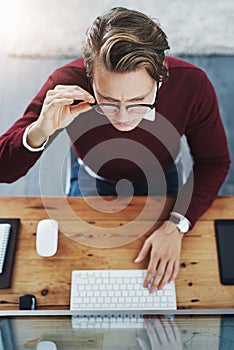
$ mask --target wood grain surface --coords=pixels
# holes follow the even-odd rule
[[[1,197],[0,202],[1,211],[0,218],[20,218],[21,222],[13,274],[12,289],[0,289],[0,310],[11,310],[18,309],[19,296],[27,293],[34,294],[37,299],[38,309],[69,309],[71,280],[71,271],[77,269],[126,269],[147,268],[147,260],[139,264],[134,263],[134,259],[142,246],[145,239],[155,225],[155,214],[158,218],[158,224],[167,217],[173,203],[173,199],[152,198],[149,207],[140,219],[136,220],[144,209],[147,201],[146,197],[135,197],[122,211],[111,213],[103,212],[98,209],[98,198],[93,198],[93,204],[97,205],[96,209],[91,208],[83,198],[69,198],[51,197],[46,199],[38,197]],[[234,286],[224,286],[220,284],[214,226],[214,219],[221,218],[234,218],[234,197],[219,197],[214,202],[211,207],[200,219],[189,233],[183,237],[180,272],[176,280],[177,303],[178,309],[201,309],[234,308]],[[35,247],[36,239],[36,230],[38,221],[49,217],[57,219],[59,223],[59,242],[57,254],[49,258],[43,258],[37,255]],[[121,205],[126,203],[126,199],[123,199]],[[108,198],[109,204],[114,199]],[[143,230],[140,234],[134,232]]]

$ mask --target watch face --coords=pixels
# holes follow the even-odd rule
[[[188,224],[187,220],[181,219],[177,226],[180,231],[180,232],[184,233],[188,232],[189,228],[189,224]]]

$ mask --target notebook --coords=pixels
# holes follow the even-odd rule
[[[0,274],[2,274],[4,266],[6,254],[7,252],[9,237],[10,235],[11,225],[7,223],[1,223],[0,226]]]
[[[17,242],[18,235],[20,222],[20,219],[16,218],[1,218],[0,221],[0,225],[2,224],[6,224],[10,225],[9,237],[8,238],[6,246],[7,248],[6,253],[5,251],[4,263],[2,267],[2,273],[0,273],[0,289],[9,288],[11,287],[12,275],[14,264],[15,255]]]

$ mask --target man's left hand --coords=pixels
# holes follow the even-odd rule
[[[183,235],[178,230],[175,224],[169,221],[165,221],[160,227],[160,228],[154,231],[146,240],[138,256],[135,260],[136,263],[143,261],[146,257],[149,252],[150,254],[150,259],[146,275],[143,284],[146,289],[150,284],[150,293],[154,293],[155,289],[162,289],[166,283],[173,281],[176,277],[179,271],[179,266],[181,247],[182,239]]]

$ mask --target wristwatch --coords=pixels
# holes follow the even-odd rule
[[[190,224],[188,220],[184,217],[183,216],[179,217],[178,215],[178,217],[174,215],[171,215],[169,219],[168,220],[176,224],[179,231],[184,234],[188,232],[190,228]]]

